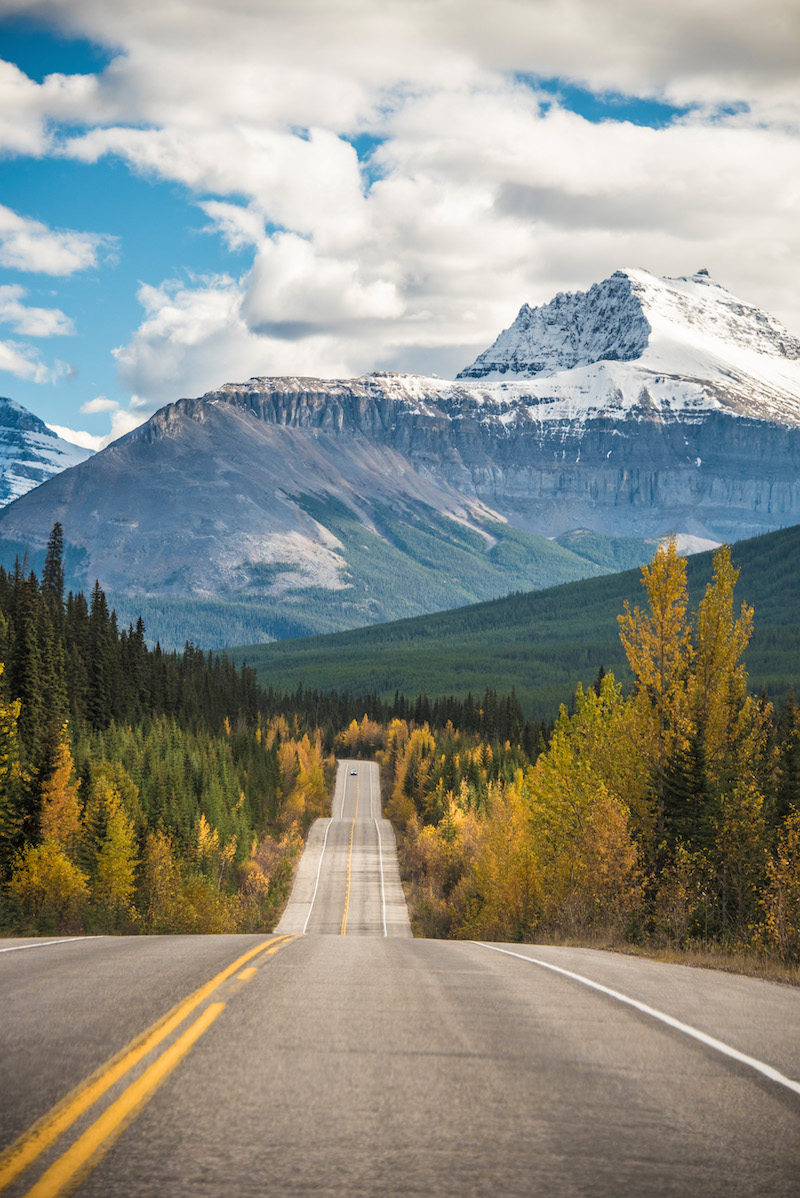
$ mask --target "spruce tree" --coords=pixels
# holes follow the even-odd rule
[[[63,539],[63,530],[60,522],[55,522],[48,543],[46,557],[42,577],[42,595],[50,608],[55,626],[60,629],[63,618],[64,594]]]

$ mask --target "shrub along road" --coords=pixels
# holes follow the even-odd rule
[[[390,1195],[794,1195],[800,1158],[800,991],[762,981],[580,949],[410,940],[387,838],[378,857],[369,824],[383,830],[373,768],[342,764],[330,822],[322,821],[280,930],[272,936],[152,937],[0,942],[2,1091],[0,1187],[8,1194],[56,1195],[76,1190],[82,1196]],[[387,922],[379,900],[381,859]],[[318,848],[330,828],[322,865]],[[307,934],[294,926],[302,914]]]

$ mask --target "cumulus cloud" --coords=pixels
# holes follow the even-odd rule
[[[142,121],[167,125],[192,124],[198,119],[248,120],[261,125],[324,125],[342,130],[370,120],[386,101],[377,95],[388,86],[460,86],[490,72],[527,72],[568,79],[592,88],[679,99],[681,103],[769,100],[796,90],[800,13],[794,0],[677,0],[642,11],[641,0],[496,0],[489,6],[482,0],[383,0],[336,0],[324,5],[317,0],[196,0],[189,18],[181,0],[72,0],[68,6],[48,0],[5,0],[4,10],[58,21],[68,33],[87,35],[113,49],[124,50],[102,77],[95,102],[103,112],[125,111]]]
[[[15,64],[0,60],[0,150],[7,153],[40,156],[52,147],[50,120],[81,123],[98,117],[97,101],[98,81],[94,76],[52,74],[39,84],[30,79]]]
[[[66,426],[48,423],[47,427],[59,437],[73,444],[96,452],[105,447],[109,442],[109,437],[93,434],[80,430],[75,430]]]
[[[53,230],[40,221],[21,215],[0,204],[0,265],[20,271],[63,276],[97,266],[101,255],[112,255],[116,244],[116,239],[107,235],[66,230]]]
[[[118,411],[120,407],[119,402],[104,396],[98,396],[82,404],[80,410],[82,414],[93,414]]]
[[[174,279],[159,287],[141,286],[138,297],[147,314],[129,343],[114,350],[122,386],[134,394],[131,408],[139,423],[161,405],[181,397],[201,394],[226,382],[256,375],[301,374],[339,375],[352,373],[352,365],[337,338],[319,334],[306,337],[300,345],[281,338],[259,335],[250,329],[241,312],[245,290],[241,283],[226,276],[201,279],[188,286]]]
[[[74,322],[58,308],[43,308],[28,306],[22,302],[27,293],[25,288],[18,285],[2,285],[0,289],[0,323],[11,325],[13,331],[22,335],[38,337],[49,337],[59,335],[71,335],[75,333]]]
[[[46,365],[39,350],[27,344],[9,340],[0,340],[0,371],[6,371],[23,380],[36,383],[53,383],[61,372],[58,368]]]
[[[231,250],[252,247],[252,267],[243,277],[150,282],[139,290],[144,319],[127,344],[115,350],[121,384],[137,397],[131,409],[107,409],[119,427],[164,402],[255,373],[354,373],[387,366],[449,373],[488,344],[524,302],[543,302],[559,289],[584,287],[622,266],[639,265],[663,274],[690,273],[703,264],[722,283],[800,328],[796,282],[800,240],[800,106],[796,65],[800,12],[796,0],[673,0],[642,15],[641,0],[429,0],[331,0],[195,0],[190,14],[179,0],[70,0],[5,0],[5,11],[25,10],[108,46],[117,57],[98,77],[50,77],[38,86],[13,69],[1,76],[20,113],[17,152],[57,152],[90,164],[110,154],[151,177],[188,187],[214,230]],[[601,93],[659,100],[682,110],[665,128],[653,129],[614,119],[591,123],[539,89],[536,78],[561,80]],[[0,208],[0,256],[29,262],[71,254],[95,262],[103,247],[87,234],[5,231]]]

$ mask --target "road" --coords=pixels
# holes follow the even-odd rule
[[[376,854],[366,824],[380,819],[376,790],[368,816],[369,771],[349,766],[337,789],[325,856],[315,852],[316,899],[299,874],[287,919],[309,918],[306,935],[169,937],[0,942],[1,1141],[20,1150],[0,1161],[2,1194],[59,1195],[77,1184],[80,1197],[314,1195],[466,1195],[619,1196],[798,1195],[800,1185],[800,991],[779,985],[591,950],[412,940],[397,915],[376,914]],[[344,907],[351,828],[354,833],[347,921]],[[347,829],[347,853],[335,828]],[[383,843],[384,893],[389,870]]]
[[[276,930],[281,933],[385,936],[412,936],[397,863],[395,836],[391,823],[382,818],[378,767],[375,762],[340,761],[332,804],[332,818],[318,821],[311,830],[287,908]]]

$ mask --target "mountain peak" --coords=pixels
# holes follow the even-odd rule
[[[587,292],[558,293],[549,303],[533,308],[524,303],[514,323],[458,377],[463,379],[540,378],[605,361],[637,361],[671,373],[685,373],[688,359],[725,359],[730,352],[741,355],[742,351],[774,359],[800,360],[800,343],[779,322],[753,305],[739,299],[710,277],[706,267],[687,277],[660,277],[638,267],[615,271],[609,278],[592,286]]]
[[[38,417],[13,399],[0,396],[0,507],[23,495],[34,487],[70,466],[78,464],[91,456],[91,452],[61,438]]]

